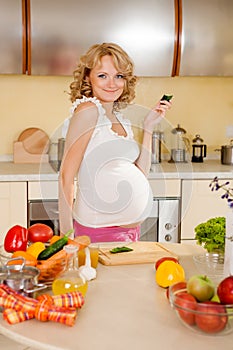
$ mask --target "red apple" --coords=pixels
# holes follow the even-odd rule
[[[201,313],[195,315],[195,321],[198,328],[207,333],[216,333],[222,331],[225,327],[227,323],[228,319],[228,317],[226,314],[226,310],[224,306],[217,302],[213,301],[207,301],[205,302],[199,303],[197,304],[197,308],[196,310]]]
[[[214,296],[215,292],[215,287],[213,282],[207,276],[203,275],[194,275],[188,280],[187,285],[187,289],[188,293],[192,294],[197,300],[201,302],[209,300]]]
[[[198,304],[195,298],[190,294],[186,292],[182,292],[175,296],[174,303],[174,305],[178,312],[182,320],[188,324],[189,325],[194,325],[195,323],[195,315],[192,310],[196,310]]]
[[[233,304],[233,276],[229,276],[222,280],[218,286],[217,290],[217,294],[222,304]]]
[[[171,289],[173,293],[179,290],[186,288],[187,284],[184,280],[183,282],[179,282],[175,284],[174,284],[166,289],[166,295],[167,299],[169,299],[170,291]],[[176,295],[178,295],[177,293]]]
[[[155,264],[155,270],[157,270],[160,264],[165,261],[170,260],[168,261],[173,261],[177,263],[179,263],[178,259],[174,257],[166,256],[168,257],[163,257],[157,260]]]

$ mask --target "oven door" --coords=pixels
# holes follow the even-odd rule
[[[154,198],[153,203],[152,210],[150,216],[141,224],[140,241],[145,241],[168,242],[176,243],[180,242],[180,199],[175,197],[169,198]]]
[[[58,201],[56,200],[29,200],[28,203],[28,226],[29,226],[35,223],[43,223],[49,226],[53,229],[54,233],[55,234],[59,234],[59,218],[58,205]]]
[[[159,225],[158,227],[159,207],[159,202],[154,197],[153,203],[152,210],[149,217],[141,224],[140,233],[140,241],[158,241],[158,233]]]

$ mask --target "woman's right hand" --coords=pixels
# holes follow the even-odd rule
[[[157,103],[146,116],[144,120],[144,124],[143,124],[145,132],[153,133],[153,132],[155,125],[159,123],[165,117],[167,110],[169,110],[170,109],[172,104],[170,102],[163,100]]]

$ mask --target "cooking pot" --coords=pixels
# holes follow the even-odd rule
[[[25,266],[25,259],[22,257],[13,258],[8,260],[4,265],[0,267],[0,284],[4,284],[16,291],[25,293],[30,294],[43,289],[47,288],[47,286],[43,284],[38,284],[38,277],[40,273],[39,269],[33,266]]]
[[[221,163],[225,165],[233,165],[233,140],[231,140],[230,143],[230,145],[225,145],[221,146]]]

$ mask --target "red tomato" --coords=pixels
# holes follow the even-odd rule
[[[53,232],[52,228],[47,225],[41,223],[37,223],[35,224],[34,224],[28,228],[28,240],[31,242],[41,242],[45,243],[51,239],[54,233]]]

